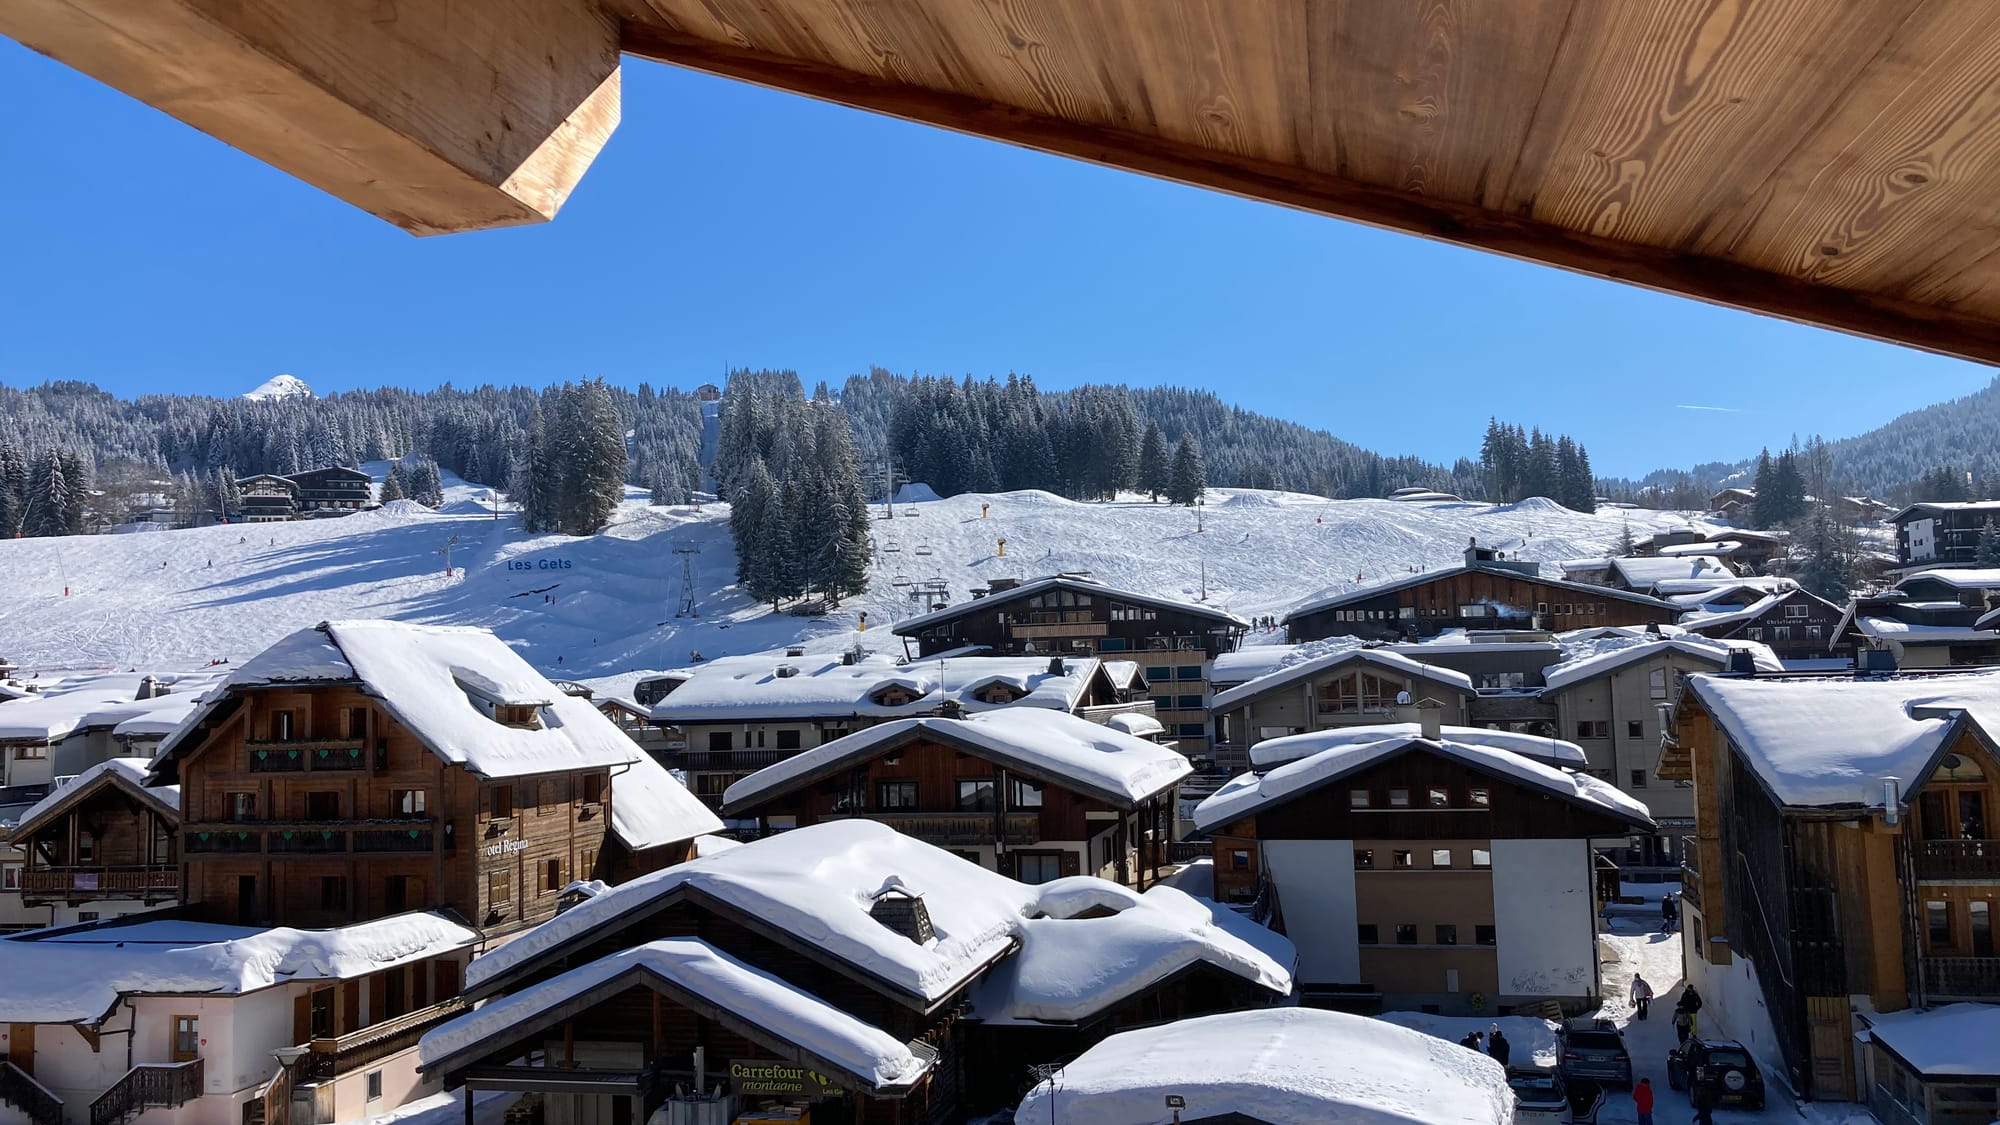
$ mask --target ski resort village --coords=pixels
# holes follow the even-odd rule
[[[1971,0],[1313,2],[1309,0],[521,0],[517,3],[5,0],[0,83],[19,105],[0,375],[0,1125],[1972,1125],[2000,1118],[2000,379],[2000,114],[2000,15]],[[901,370],[844,358],[863,335]]]

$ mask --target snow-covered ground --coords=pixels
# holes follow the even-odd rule
[[[219,658],[240,661],[291,630],[331,618],[377,617],[491,627],[543,671],[581,679],[686,665],[693,657],[757,651],[800,641],[827,652],[850,644],[864,611],[871,645],[901,651],[884,627],[925,608],[907,594],[913,582],[942,581],[955,602],[988,580],[1084,569],[1107,583],[1190,600],[1202,596],[1245,617],[1282,614],[1303,599],[1459,563],[1465,543],[1521,540],[1520,557],[1544,561],[1605,554],[1628,521],[1635,536],[1686,521],[1673,513],[1616,510],[1586,516],[1538,499],[1510,505],[1344,501],[1284,492],[1211,489],[1197,533],[1195,511],[1134,499],[1081,504],[1037,491],[896,504],[893,520],[877,505],[873,588],[823,618],[774,615],[736,590],[726,505],[653,509],[636,490],[608,528],[597,536],[524,535],[511,508],[495,519],[485,490],[448,477],[444,507],[434,512],[406,501],[344,518],[266,525],[233,525],[141,535],[0,541],[0,568],[13,577],[9,596],[0,607],[0,653],[29,669],[188,668]],[[683,547],[690,547],[699,618],[676,618]],[[451,539],[453,575],[446,577],[441,550]]]

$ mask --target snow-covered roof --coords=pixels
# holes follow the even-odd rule
[[[1910,1010],[1874,1015],[1866,1035],[1885,1046],[1927,1078],[1992,1078],[2000,1075],[2000,1053],[1995,1052],[1995,1044],[2000,1042],[2000,1004],[1954,1003],[1923,1011]]]
[[[1211,702],[1211,710],[1218,711],[1237,706],[1271,691],[1333,670],[1349,662],[1359,662],[1470,694],[1476,691],[1471,678],[1463,672],[1424,662],[1388,649],[1374,648],[1351,648],[1333,652],[1317,658],[1296,663],[1216,694]]]
[[[1675,557],[1669,556],[1613,559],[1612,567],[1622,581],[1635,590],[1653,591],[1662,582],[1688,583],[1712,580],[1716,585],[1734,581],[1738,576],[1718,558],[1710,554]]]
[[[1345,592],[1313,599],[1292,608],[1281,621],[1286,624],[1303,617],[1433,581],[1448,580],[1463,574],[1480,573],[1538,583],[1544,586],[1592,595],[1597,598],[1654,606],[1662,604],[1645,594],[1561,578],[1525,573],[1501,566],[1463,566],[1427,571],[1386,582],[1359,587]]]
[[[1718,668],[1726,667],[1731,651],[1750,652],[1759,672],[1781,672],[1783,667],[1769,647],[1757,642],[1720,640],[1684,634],[1679,636],[1643,641],[1549,667],[1545,671],[1545,691],[1554,692],[1607,675],[1635,663],[1677,654],[1711,663]]]
[[[1866,636],[1903,645],[1954,644],[2000,642],[2000,632],[1980,626],[1913,624],[1891,616],[1857,615],[1853,620],[1853,626]]]
[[[742,1028],[768,1050],[875,1091],[906,1088],[921,1079],[935,1060],[935,1054],[920,1055],[894,1036],[777,977],[741,961],[698,938],[659,939],[602,957],[511,995],[497,998],[426,1033],[419,1042],[419,1062],[428,1069],[464,1053],[509,1042],[533,1031],[566,1003],[607,985],[630,986],[648,978],[675,992],[689,994],[717,1010],[725,1022]]]
[[[1289,940],[1224,905],[1201,901],[1178,889],[1158,885],[1142,894],[1098,878],[1071,877],[1040,885],[1023,921],[1020,950],[995,968],[972,989],[972,1016],[990,1023],[1071,1023],[1084,1020],[1122,1000],[1194,966],[1204,964],[1256,984],[1281,997],[1290,995],[1297,952]]]
[[[893,631],[899,636],[908,636],[939,623],[973,612],[985,612],[995,607],[1052,590],[1066,589],[1118,601],[1132,603],[1199,617],[1221,624],[1247,630],[1250,626],[1248,621],[1213,606],[1163,597],[1112,587],[1092,579],[1075,575],[1056,575],[1028,581],[1016,586],[930,612],[897,621]]]
[[[1101,665],[1094,657],[986,657],[928,658],[904,664],[887,654],[869,653],[849,665],[839,653],[791,656],[779,652],[717,658],[694,668],[686,680],[652,708],[655,721],[678,724],[851,717],[893,718],[928,714],[950,699],[972,711],[1001,706],[980,701],[975,694],[994,684],[1004,684],[1021,697],[1006,705],[1073,710],[1080,702]],[[874,701],[875,694],[891,687],[902,688],[916,698],[906,703],[885,706]],[[1061,672],[1052,671],[1055,658],[1061,660]]]
[[[1907,792],[1925,778],[1955,725],[1949,712],[1963,709],[1990,735],[2000,733],[2000,671],[1888,679],[1760,679],[1697,675],[1689,678],[1689,690],[1716,721],[1744,761],[1783,806],[1882,808],[1882,778],[1895,777]]]
[[[1657,556],[1665,558],[1681,558],[1691,556],[1731,554],[1743,549],[1743,543],[1732,538],[1718,541],[1713,540],[1691,543],[1667,545],[1657,548]]]
[[[1165,733],[1165,726],[1153,715],[1142,712],[1121,712],[1109,716],[1106,724],[1115,730],[1141,738],[1147,738]]]
[[[2000,631],[2000,608],[1996,608],[1977,619],[1974,626],[1979,629]]]
[[[1208,681],[1219,688],[1245,683],[1272,672],[1289,663],[1292,655],[1302,646],[1291,644],[1246,645],[1232,651],[1218,654],[1211,663]]]
[[[1510,1066],[1555,1070],[1559,1066],[1561,1050],[1558,1025],[1554,1021],[1534,1016],[1449,1016],[1418,1011],[1392,1011],[1379,1014],[1376,1018],[1456,1044],[1471,1032],[1486,1033],[1497,1024],[1510,1046]]]
[[[639,754],[623,771],[614,771],[610,782],[611,800],[610,830],[627,848],[636,851],[686,841],[723,829],[721,820],[663,766],[649,755]]]
[[[796,754],[733,783],[724,794],[724,809],[732,814],[914,739],[923,738],[942,742],[1033,776],[1120,805],[1133,805],[1172,787],[1193,770],[1187,758],[1171,748],[1063,712],[1029,708],[1004,708],[960,719],[933,717],[891,720]]]
[[[1180,1117],[1189,1121],[1218,1119],[1234,1114],[1270,1125],[1408,1125],[1511,1125],[1515,1102],[1503,1067],[1490,1057],[1421,1033],[1353,1014],[1298,1007],[1281,1007],[1187,1019],[1112,1035],[1063,1067],[1059,1076],[1032,1089],[1015,1112],[1016,1125],[1161,1125],[1174,1115],[1162,1107],[1168,1093],[1186,1099]]]
[[[1373,742],[1355,742],[1340,731],[1324,731],[1291,736],[1286,741],[1320,740],[1325,748],[1262,773],[1247,773],[1232,779],[1194,809],[1195,828],[1205,832],[1318,788],[1364,768],[1410,750],[1444,756],[1476,770],[1554,795],[1636,825],[1649,828],[1654,823],[1646,806],[1610,785],[1586,774],[1548,766],[1503,749],[1445,738],[1436,741],[1392,735]]]
[[[630,763],[643,754],[628,736],[584,698],[564,694],[488,629],[416,625],[384,620],[336,621],[297,631],[235,669],[161,745],[153,761],[156,769],[179,751],[197,744],[202,723],[238,690],[287,683],[357,683],[433,753],[482,777],[508,777]],[[538,728],[511,726],[492,718],[493,706],[534,706],[540,719]]]
[[[831,957],[927,1004],[944,999],[1013,945],[1033,889],[875,822],[856,819],[829,822],[789,831],[635,878],[577,905],[472,962],[465,981],[472,989],[602,928],[627,923],[635,912],[665,905],[685,893],[721,901],[743,916],[806,940]],[[922,896],[937,937],[922,946],[883,925],[868,913],[877,895],[895,889]]]
[[[194,692],[164,695],[142,700],[136,698],[143,677],[137,674],[113,674],[63,682],[39,692],[0,702],[0,741],[51,745],[82,731],[103,728],[116,729],[125,724],[158,724],[183,715],[193,706]]]
[[[1103,660],[1101,663],[1107,677],[1115,688],[1122,692],[1130,690],[1141,676],[1142,666],[1137,660]]]
[[[1985,590],[2000,589],[2000,568],[1939,568],[1906,575],[1898,582],[1898,588],[1918,580],[1934,580],[1960,590],[1972,589]]]
[[[1887,522],[1898,523],[1921,514],[1939,515],[1959,512],[1991,515],[2000,518],[2000,501],[1989,500],[1965,502],[1921,502],[1909,505],[1887,516]]]
[[[1785,599],[1785,595],[1771,594],[1745,606],[1704,606],[1682,614],[1679,624],[1688,630],[1712,630],[1733,628],[1757,619],[1780,605]]]
[[[175,920],[158,920],[28,932],[0,938],[0,960],[9,970],[0,976],[0,1022],[45,1023],[93,1023],[102,1020],[121,996],[140,994],[241,994],[289,981],[348,979],[473,945],[482,937],[475,931],[434,913],[408,913],[335,929],[251,928]]]
[[[1749,596],[1754,600],[1771,595],[1798,589],[1797,583],[1790,578],[1753,576],[1740,578],[1718,585],[1703,581],[1685,583],[1695,588],[1687,590],[1667,590],[1664,583],[1657,592],[1663,599],[1676,606],[1694,608],[1714,603],[1719,599],[1736,595]]]
[[[49,794],[20,815],[15,831],[17,835],[23,834],[51,814],[75,801],[100,784],[121,785],[136,799],[149,802],[177,823],[180,804],[180,791],[177,785],[148,787],[144,784],[150,759],[132,757],[111,759],[95,764],[52,790]]]
[[[1394,739],[1413,739],[1421,736],[1420,723],[1408,722],[1349,727],[1263,740],[1250,749],[1251,764],[1258,769],[1273,768],[1337,746],[1370,744]],[[1584,750],[1574,743],[1508,731],[1447,725],[1440,728],[1443,737],[1457,743],[1508,751],[1530,759],[1561,767],[1583,768],[1588,763]]]

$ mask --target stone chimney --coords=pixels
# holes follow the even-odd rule
[[[1434,699],[1426,697],[1417,704],[1418,716],[1421,738],[1438,742],[1442,737],[1443,704]]]

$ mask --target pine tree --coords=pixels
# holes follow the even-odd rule
[[[766,509],[771,505],[776,486],[761,458],[753,456],[742,476],[743,483],[731,498],[731,533],[737,556],[737,581],[754,600],[766,600],[756,567],[761,551]]]
[[[563,530],[573,535],[593,535],[606,524],[623,499],[627,462],[624,433],[605,382],[600,379],[583,383],[574,391],[574,430],[567,437],[572,444],[564,477],[570,506],[563,519]]]
[[[1192,433],[1184,431],[1175,450],[1168,488],[1168,498],[1171,503],[1192,506],[1206,490],[1206,478],[1200,446]]]
[[[1975,559],[1975,566],[1982,568],[1991,568],[2000,569],[2000,529],[1996,529],[1996,524],[1994,518],[1988,517],[1984,522],[1978,542]]]
[[[1633,556],[1636,549],[1636,543],[1632,533],[1629,518],[1625,518],[1621,523],[1621,529],[1616,545],[1616,557],[1628,558]]]
[[[33,537],[58,536],[69,533],[68,513],[72,504],[70,489],[63,472],[61,453],[51,446],[36,460],[30,473],[23,524],[23,534]]]
[[[21,533],[25,510],[29,474],[26,456],[20,446],[10,442],[0,447],[0,537],[13,538]]]
[[[384,505],[407,498],[402,482],[401,464],[399,462],[389,470],[379,490],[379,501]]]
[[[1843,602],[1847,600],[1850,562],[1829,508],[1821,506],[1815,508],[1807,522],[1800,546],[1803,554],[1800,566],[1794,577],[1805,590],[1830,601]]]
[[[673,497],[673,491],[669,488],[667,472],[663,469],[656,469],[649,482],[649,505],[660,507],[670,506],[677,502]]]
[[[792,548],[792,526],[788,518],[788,499],[783,489],[772,490],[762,509],[762,515],[755,532],[758,547],[749,558],[748,590],[757,600],[770,602],[775,612],[782,600],[796,596],[797,586]]]
[[[90,473],[81,456],[72,450],[64,449],[57,455],[65,484],[65,491],[61,512],[61,530],[58,534],[80,534],[85,530],[86,514],[90,493]]]
[[[1148,493],[1151,501],[1156,503],[1161,492],[1167,488],[1170,480],[1170,467],[1163,434],[1157,422],[1149,421],[1141,442],[1137,468],[1139,489]]]

